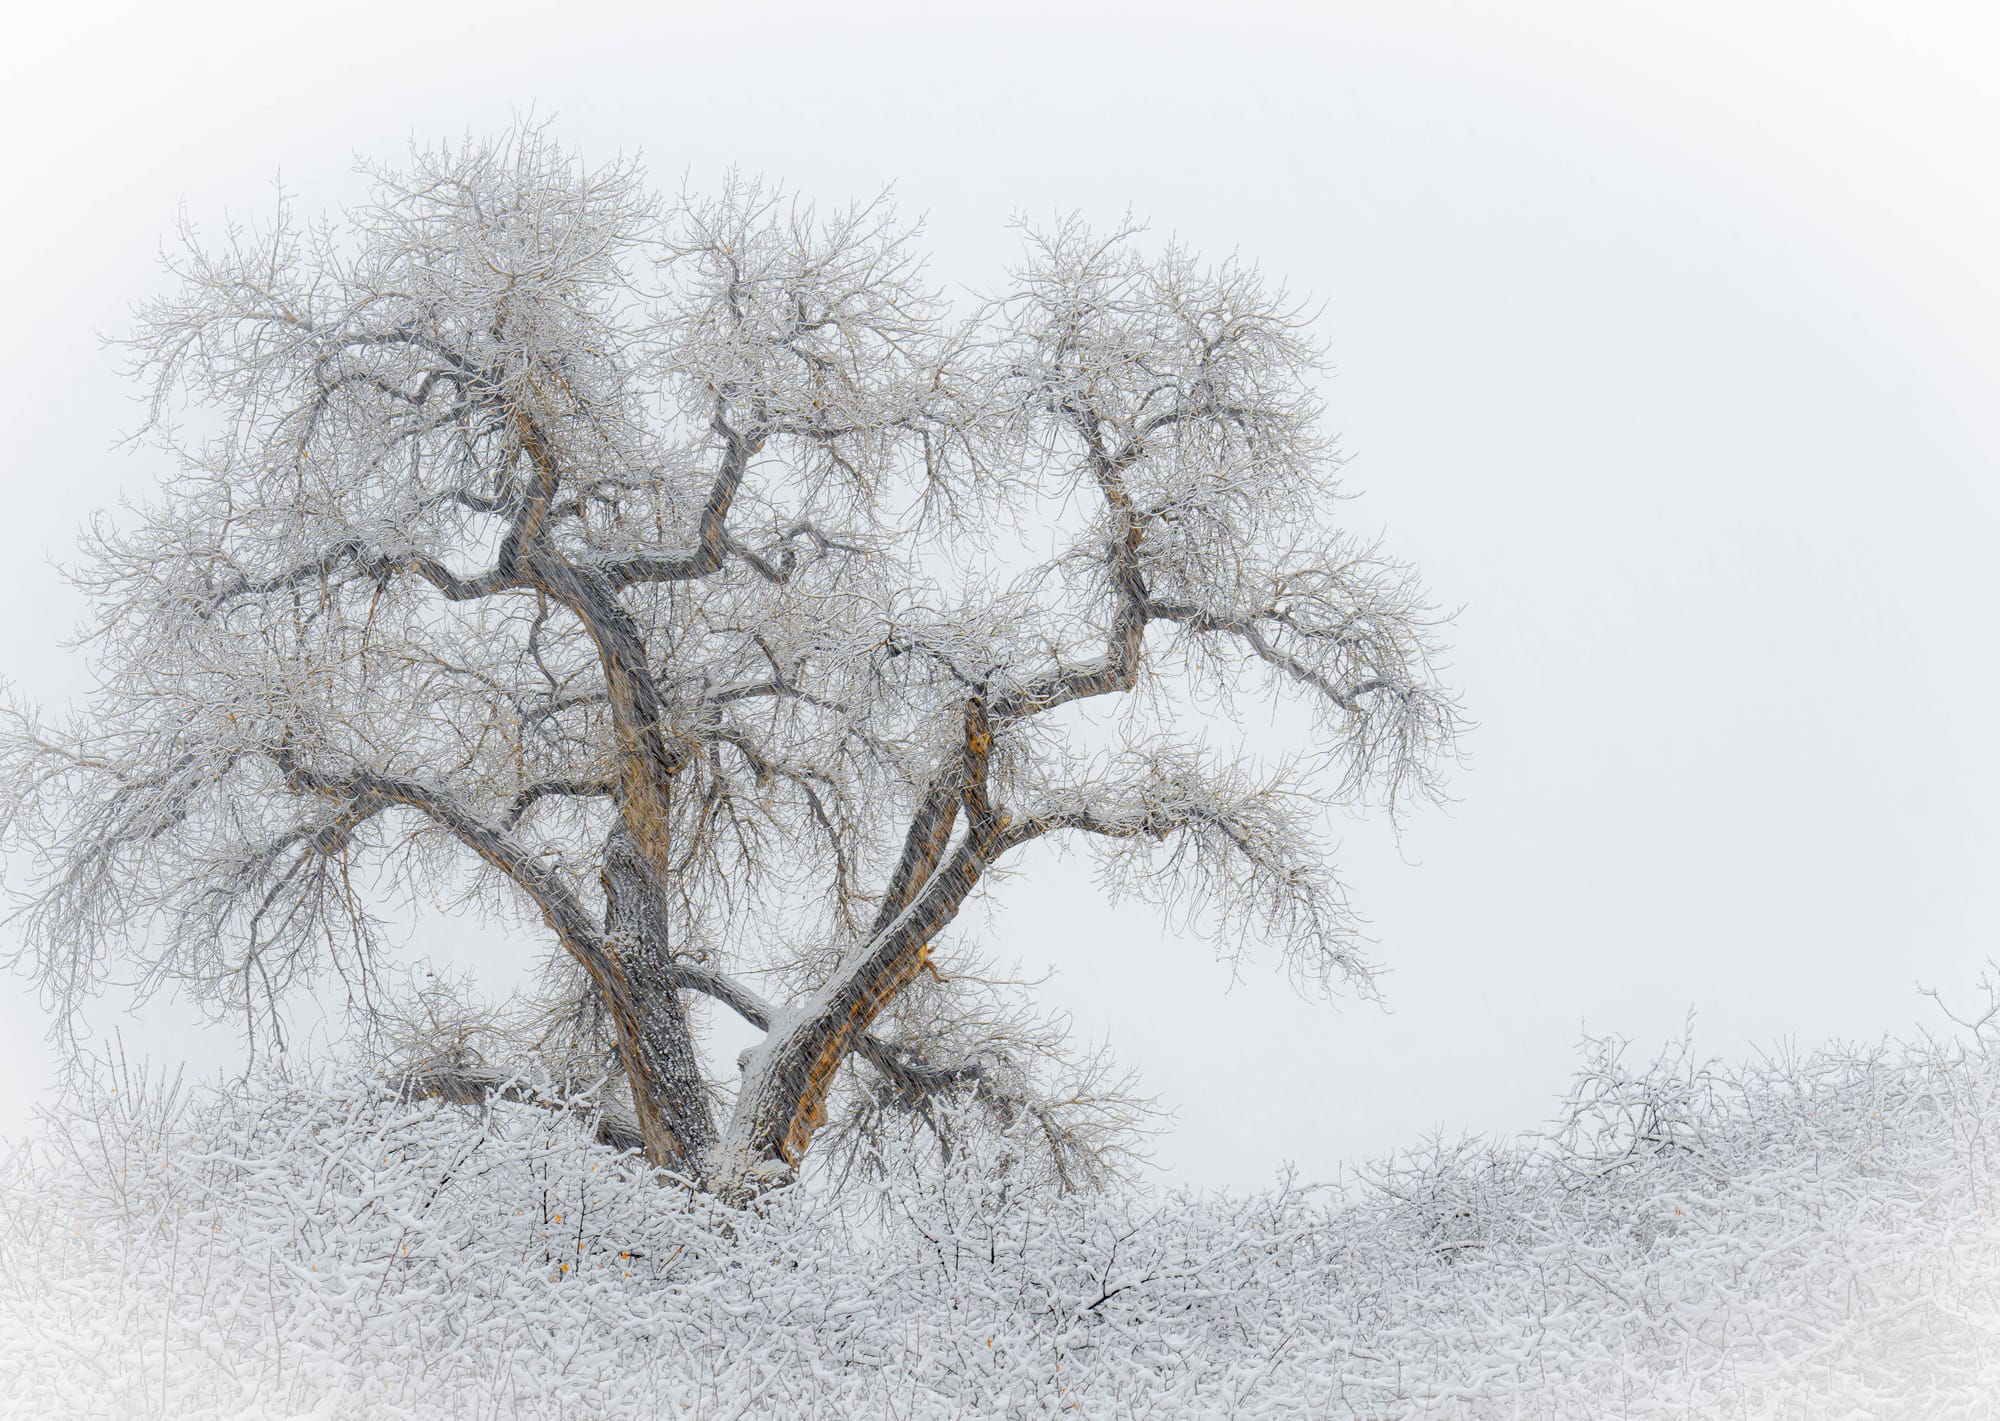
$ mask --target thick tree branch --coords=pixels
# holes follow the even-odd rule
[[[700,513],[694,550],[674,558],[643,556],[626,559],[605,566],[600,574],[613,592],[641,583],[690,581],[706,577],[718,570],[731,546],[727,533],[727,516],[746,476],[750,462],[762,447],[763,433],[741,434],[724,419],[720,401],[710,427],[724,442],[723,458]]]
[[[206,593],[199,610],[204,617],[211,617],[235,603],[327,579],[343,566],[351,566],[358,574],[382,583],[400,572],[414,575],[433,585],[450,601],[471,601],[529,585],[499,567],[471,576],[459,576],[435,558],[413,551],[390,555],[358,539],[346,539],[334,544],[316,557],[264,578],[245,578]]]
[[[371,801],[381,806],[398,805],[417,810],[519,886],[532,899],[562,941],[583,956],[601,950],[594,922],[566,886],[526,847],[497,826],[485,822],[443,790],[406,778],[361,770],[333,774],[306,766],[288,744],[282,743],[267,751],[294,792],[316,794],[350,802]]]
[[[1085,445],[1088,468],[1111,512],[1113,529],[1105,551],[1113,599],[1104,655],[1086,666],[1056,672],[1018,691],[994,698],[990,711],[994,724],[1000,727],[1079,700],[1128,691],[1136,684],[1141,665],[1149,593],[1139,558],[1145,535],[1144,522],[1124,485],[1124,468],[1142,451],[1140,441],[1129,442],[1117,456],[1105,451],[1100,418],[1088,409],[1061,401],[1056,408],[1068,417]]]

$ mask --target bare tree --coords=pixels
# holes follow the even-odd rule
[[[1320,356],[1301,307],[1236,261],[1214,266],[1069,222],[1030,232],[1006,292],[953,304],[931,287],[886,200],[825,214],[752,183],[660,203],[631,163],[591,170],[535,130],[416,154],[337,224],[277,219],[209,242],[184,231],[173,295],[144,308],[130,348],[152,398],[146,431],[174,460],[154,503],[91,538],[78,580],[95,598],[98,693],[67,726],[19,710],[10,741],[9,841],[34,852],[24,948],[57,1000],[74,1009],[120,960],[212,1003],[274,1018],[288,991],[331,969],[366,987],[383,962],[379,913],[417,895],[539,923],[566,972],[572,1026],[606,1041],[648,1159],[732,1192],[795,1169],[824,1122],[843,1063],[860,1056],[858,1101],[909,1106],[970,1091],[1006,1112],[1038,1108],[1033,1075],[978,984],[947,980],[932,955],[957,914],[1017,849],[1051,835],[1095,845],[1107,890],[1151,897],[1215,933],[1276,943],[1308,978],[1368,983],[1318,827],[1325,805],[1429,796],[1454,723],[1431,664],[1433,618],[1407,569],[1331,525],[1336,459],[1312,384]],[[1316,711],[1313,754],[1260,768],[1204,749],[1189,707],[1237,692],[1298,695]],[[763,1032],[732,1087],[706,1079],[690,996],[710,998]],[[477,1093],[484,1076],[444,1073],[435,1089]]]

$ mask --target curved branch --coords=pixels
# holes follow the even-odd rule
[[[995,698],[990,711],[995,724],[1000,727],[1081,699],[1127,691],[1136,684],[1141,664],[1149,594],[1139,557],[1145,534],[1143,519],[1126,490],[1122,471],[1141,453],[1142,445],[1136,439],[1114,454],[1104,448],[1100,418],[1089,410],[1064,402],[1054,410],[1069,417],[1084,442],[1089,468],[1112,514],[1115,533],[1105,549],[1114,601],[1104,656],[1086,666],[1056,673],[1011,694]]]
[[[642,583],[687,581],[709,576],[719,569],[730,545],[726,529],[727,517],[746,475],[750,461],[762,447],[763,435],[748,436],[739,433],[723,418],[719,403],[710,428],[724,440],[724,456],[700,515],[695,548],[687,554],[672,558],[640,556],[605,565],[601,574],[613,592]]]
[[[485,822],[445,792],[406,778],[359,770],[342,775],[317,771],[302,764],[289,746],[281,744],[267,751],[294,792],[319,794],[349,801],[366,800],[415,808],[521,887],[533,899],[562,941],[580,956],[602,955],[594,923],[573,894],[524,846],[500,828]]]
[[[235,583],[209,592],[198,613],[210,618],[239,600],[287,590],[318,579],[326,579],[345,563],[361,575],[381,582],[398,573],[415,574],[439,590],[449,601],[469,601],[528,586],[526,582],[498,567],[468,577],[456,574],[434,557],[412,551],[390,555],[358,539],[347,539],[334,544],[314,558],[264,578],[239,578]]]
[[[1363,712],[1357,698],[1376,690],[1394,689],[1394,683],[1383,677],[1373,677],[1344,686],[1337,684],[1293,656],[1273,645],[1256,623],[1267,614],[1251,617],[1222,616],[1189,603],[1149,601],[1145,609],[1151,618],[1177,623],[1197,632],[1227,634],[1240,640],[1260,659],[1354,715]]]

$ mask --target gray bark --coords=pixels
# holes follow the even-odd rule
[[[652,866],[621,825],[607,838],[603,859],[603,878],[607,899],[606,939],[608,947],[621,958],[638,1010],[637,1071],[630,1082],[636,1112],[642,1120],[655,1115],[673,1137],[679,1167],[698,1174],[716,1140],[716,1126],[682,991],[674,983],[674,958],[660,888]]]

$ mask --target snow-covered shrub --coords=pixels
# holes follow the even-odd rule
[[[738,1212],[668,1185],[561,1114],[505,1103],[482,1112],[418,1101],[338,1071],[182,1094],[115,1077],[0,1166],[0,1414],[39,1417],[1294,1417],[1984,1417],[2000,1394],[2000,1231],[1993,1220],[2000,1061],[1976,1042],[1817,1052],[1722,1072],[1677,1053],[1632,1070],[1615,1042],[1593,1044],[1556,1126],[1511,1144],[1437,1143],[1332,1186],[1224,1196],[1134,1191],[1058,1194],[1025,1184],[1016,1141],[964,1129],[945,1164],[893,1147],[839,1191],[811,1180]]]

